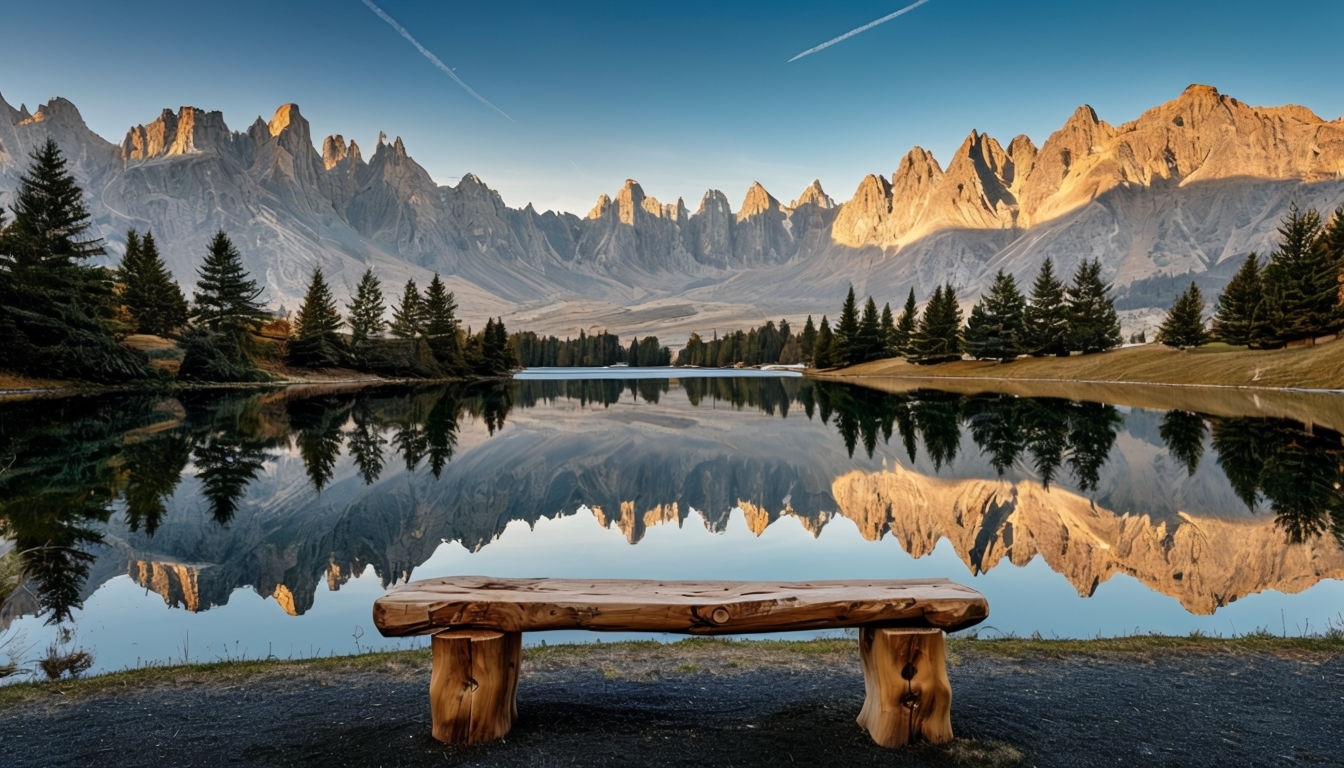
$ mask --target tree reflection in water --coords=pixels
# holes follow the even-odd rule
[[[386,387],[345,394],[288,392],[183,393],[177,399],[139,396],[0,405],[0,533],[10,542],[4,558],[15,558],[50,622],[67,621],[76,607],[106,523],[120,510],[127,528],[153,537],[167,513],[166,503],[187,473],[199,481],[205,512],[220,526],[232,522],[249,487],[286,448],[294,448],[314,489],[320,491],[333,482],[342,451],[350,457],[358,483],[375,484],[396,454],[407,471],[439,477],[456,456],[463,419],[478,420],[490,436],[504,430],[511,410],[567,398],[586,408],[606,408],[627,399],[637,404],[656,404],[672,390],[668,379],[513,381],[482,386]],[[913,463],[922,456],[936,471],[973,466],[974,455],[964,455],[963,427],[993,473],[1027,472],[1048,489],[1066,470],[1079,490],[1095,490],[1124,420],[1112,405],[998,395],[965,396],[927,391],[897,394],[796,378],[690,378],[679,381],[689,403],[701,409],[754,409],[772,417],[815,419],[831,425],[851,458],[859,448],[871,459],[880,445],[893,445]],[[1344,446],[1338,433],[1285,420],[1214,417],[1173,410],[1163,417],[1158,431],[1173,457],[1191,476],[1200,470],[1205,449],[1213,451],[1235,494],[1253,510],[1266,506],[1292,542],[1330,534],[1344,542]],[[702,473],[704,485],[702,502],[729,493],[711,474]],[[755,471],[736,466],[722,470],[749,476]],[[769,473],[795,471],[781,465]]]

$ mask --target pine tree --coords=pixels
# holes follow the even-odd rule
[[[1122,339],[1119,320],[1109,293],[1111,287],[1102,281],[1100,259],[1082,260],[1075,273],[1073,284],[1067,289],[1067,303],[1069,323],[1068,348],[1085,354],[1105,351],[1121,345]]]
[[[917,305],[913,288],[910,288],[908,295],[902,311],[896,322],[894,334],[890,342],[894,355],[904,355],[908,353],[911,339],[915,329],[918,317]]]
[[[1256,342],[1256,325],[1262,298],[1261,271],[1257,254],[1253,252],[1248,254],[1242,266],[1230,280],[1217,300],[1212,323],[1212,336],[1230,345],[1251,345]]]
[[[837,364],[834,353],[834,336],[827,318],[823,315],[817,329],[817,333],[812,353],[813,367],[820,369],[831,368]]]
[[[896,333],[896,328],[894,318],[889,302],[883,304],[883,308],[880,318],[879,329],[883,351],[882,357],[892,357],[898,354],[893,345]]]
[[[439,275],[435,273],[425,292],[422,302],[423,332],[433,354],[450,372],[461,373],[464,369],[465,362],[458,336],[458,324],[455,314],[457,307],[454,296],[446,287]]]
[[[320,267],[316,267],[313,271],[302,305],[296,317],[295,326],[289,346],[289,359],[293,364],[311,367],[335,366],[343,363],[345,355],[345,344],[338,332],[343,322],[337,309],[336,303]]]
[[[913,335],[907,358],[919,364],[931,364],[961,359],[962,341],[961,328],[963,316],[957,303],[955,289],[949,284],[938,287],[924,310]]]
[[[404,288],[403,294],[399,303],[393,306],[390,327],[391,333],[398,338],[409,339],[417,338],[423,331],[423,313],[422,300],[417,286],[414,280],[408,280]]]
[[[1271,254],[1262,276],[1264,321],[1272,330],[1270,342],[1277,345],[1296,339],[1311,338],[1327,333],[1336,333],[1342,326],[1339,304],[1339,263],[1328,251],[1320,215],[1313,208],[1302,212],[1293,205],[1278,230],[1281,237],[1280,244]]]
[[[347,308],[348,312],[347,323],[351,331],[351,349],[357,365],[368,365],[370,348],[373,342],[380,337],[387,324],[383,318],[385,310],[384,300],[380,281],[369,267],[363,275]]]
[[[1156,340],[1165,345],[1182,349],[1200,346],[1208,341],[1203,317],[1204,303],[1202,295],[1196,284],[1192,281],[1190,286],[1172,305],[1158,331]]]
[[[806,319],[804,327],[799,336],[799,342],[801,350],[801,361],[806,364],[812,363],[817,334],[818,332],[813,322],[811,314],[809,314]]]
[[[860,363],[880,359],[885,356],[886,344],[881,333],[879,317],[875,302],[870,295],[867,299],[856,333],[852,363]]]
[[[32,154],[29,168],[21,175],[11,208],[14,218],[0,235],[0,334],[6,342],[0,346],[0,368],[45,377],[65,377],[111,383],[153,376],[145,356],[123,347],[114,336],[112,277],[110,270],[85,263],[88,258],[104,254],[102,240],[88,235],[93,225],[82,201],[83,192],[67,169],[65,159],[54,141],[49,140]]]
[[[191,317],[200,326],[212,332],[233,334],[237,338],[256,329],[268,316],[259,300],[262,290],[248,274],[243,265],[241,256],[225,233],[221,229],[210,242],[205,259],[198,269],[198,279],[193,299],[194,306]]]
[[[1018,289],[1014,278],[999,270],[989,292],[973,307],[965,332],[965,344],[967,353],[978,359],[997,359],[1008,363],[1023,352],[1023,339],[1025,335],[1025,323],[1026,301]]]
[[[859,331],[859,321],[854,289],[851,284],[842,308],[840,319],[834,331],[834,342],[833,364],[837,366],[848,366],[859,362],[860,344],[858,337]]]
[[[1070,353],[1068,344],[1070,321],[1064,286],[1054,273],[1052,261],[1047,258],[1042,264],[1033,285],[1029,304],[1025,312],[1025,336],[1024,351],[1033,356],[1066,356]]]
[[[181,290],[173,279],[158,251],[152,232],[146,232],[142,239],[134,229],[127,232],[127,247],[116,275],[122,286],[121,301],[131,319],[135,332],[148,334],[165,335],[184,325],[188,314],[187,304]]]

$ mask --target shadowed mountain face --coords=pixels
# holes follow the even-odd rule
[[[192,394],[176,401],[144,398],[70,399],[33,408],[11,403],[0,412],[0,445],[9,467],[0,480],[0,524],[8,554],[26,568],[41,605],[11,605],[61,621],[102,583],[122,573],[189,612],[224,604],[235,589],[249,587],[294,615],[310,609],[320,582],[335,590],[371,565],[385,584],[406,579],[445,541],[476,551],[490,546],[511,523],[586,514],[636,545],[650,528],[699,520],[712,531],[723,531],[735,509],[758,537],[781,517],[791,517],[815,536],[840,515],[868,540],[894,535],[910,555],[922,558],[946,540],[976,577],[1007,561],[1020,567],[1038,556],[1086,596],[1115,574],[1128,575],[1201,614],[1263,589],[1298,592],[1323,579],[1344,578],[1344,449],[1338,432],[1280,419],[1118,409],[1097,403],[921,392],[897,395],[794,379],[757,379],[534,381],[485,388],[381,389],[352,393]]]
[[[287,104],[240,132],[229,129],[221,113],[186,106],[129,129],[119,146],[91,133],[72,103],[58,98],[32,112],[0,102],[0,203],[12,192],[30,151],[50,136],[60,143],[85,190],[98,228],[116,246],[128,228],[152,229],[170,269],[189,288],[209,238],[222,227],[240,244],[247,267],[266,284],[268,301],[293,309],[313,268],[320,265],[338,291],[351,288],[368,265],[390,286],[437,271],[449,278],[468,323],[499,315],[534,331],[574,334],[580,326],[639,333],[705,330],[707,324],[757,324],[760,317],[834,313],[850,284],[881,301],[898,302],[912,286],[921,298],[949,279],[972,301],[1000,268],[1027,285],[1047,256],[1067,276],[1081,259],[1097,258],[1135,322],[1164,309],[1192,277],[1211,293],[1220,289],[1248,251],[1269,252],[1289,203],[1329,211],[1344,202],[1344,122],[1323,120],[1301,106],[1253,107],[1199,84],[1127,123],[1113,127],[1084,105],[1039,146],[1021,135],[1006,144],[973,130],[944,168],[927,150],[912,148],[889,177],[875,173],[862,180],[849,200],[837,205],[816,181],[786,205],[758,184],[749,187],[735,213],[723,191],[707,190],[693,212],[681,201],[661,203],[630,179],[611,197],[602,195],[587,216],[511,208],[479,178],[467,173],[456,186],[438,186],[399,140],[380,138],[370,153],[340,136],[327,136],[318,147],[297,105]]]

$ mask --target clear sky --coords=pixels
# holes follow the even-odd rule
[[[931,0],[901,16],[795,62],[787,61],[800,52],[896,11],[914,0],[756,3],[694,0],[677,2],[424,2],[377,0],[378,6],[497,110],[475,99],[360,0],[233,0],[229,2],[28,0],[6,4],[0,14],[0,92],[10,104],[35,106],[57,95],[74,101],[93,130],[114,142],[167,107],[190,105],[223,112],[231,129],[239,131],[285,102],[298,103],[317,141],[335,132],[356,140],[370,157],[380,131],[403,138],[409,153],[441,183],[451,184],[470,171],[501,192],[507,204],[586,213],[600,193],[614,194],[628,177],[664,203],[682,197],[693,211],[707,188],[721,189],[736,209],[753,180],[787,204],[815,177],[837,201],[849,198],[866,173],[890,174],[911,145],[925,146],[944,164],[972,128],[1006,141],[1023,132],[1039,144],[1081,104],[1091,104],[1105,121],[1120,124],[1200,81],[1252,105],[1303,104],[1328,120],[1344,115],[1344,86],[1338,37],[1344,23],[1342,0],[1302,0],[1278,4],[1237,0],[1127,0],[1123,2]]]

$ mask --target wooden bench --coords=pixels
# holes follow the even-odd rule
[[[516,692],[523,631],[566,629],[667,632],[703,635],[851,628],[860,629],[859,647],[867,694],[857,720],[880,746],[899,746],[919,735],[936,744],[951,740],[951,692],[945,664],[944,633],[974,625],[988,616],[987,602],[979,592],[946,580],[775,582],[513,579],[466,576],[417,581],[394,587],[374,602],[373,621],[385,637],[432,633],[431,712],[434,738],[449,743],[475,743],[504,737],[517,715]]]

